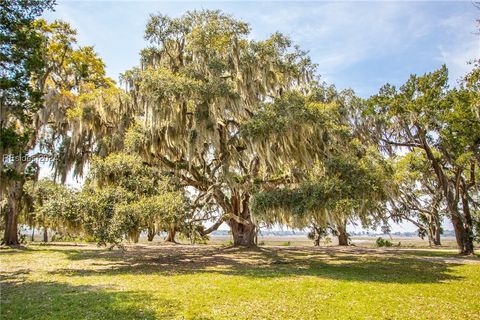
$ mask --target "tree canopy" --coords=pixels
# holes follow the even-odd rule
[[[77,46],[76,32],[67,22],[36,19],[43,11],[52,9],[53,1],[31,1],[2,2],[2,38],[1,154],[28,155],[28,161],[2,160],[2,205],[6,210],[4,225],[6,244],[18,244],[17,223],[90,238],[102,244],[119,243],[125,239],[137,241],[143,231],[151,241],[157,233],[167,233],[167,240],[174,241],[177,232],[191,239],[205,238],[225,222],[230,228],[235,245],[254,246],[259,227],[279,224],[294,228],[311,228],[315,234],[315,244],[329,230],[339,237],[339,244],[348,244],[347,224],[359,222],[365,227],[388,229],[389,221],[411,221],[418,227],[420,236],[427,236],[432,244],[440,244],[442,218],[451,219],[461,253],[470,254],[479,231],[480,99],[478,61],[456,88],[449,88],[447,66],[423,75],[413,75],[399,88],[387,84],[369,99],[360,99],[351,88],[341,91],[321,81],[314,64],[308,55],[283,34],[275,33],[263,40],[252,40],[249,24],[218,10],[189,11],[178,17],[151,15],[144,30],[148,48],[141,50],[139,65],[124,72],[118,85],[106,75],[104,63],[91,46]],[[51,158],[52,180],[38,180],[39,166],[34,160],[42,156]],[[87,177],[81,190],[72,190],[63,186],[69,174]]]

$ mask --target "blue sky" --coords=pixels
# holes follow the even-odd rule
[[[109,76],[118,80],[118,74],[137,64],[139,51],[146,46],[143,36],[145,24],[150,14],[159,12],[173,16],[179,16],[187,10],[198,9],[220,9],[250,23],[252,30],[251,38],[263,39],[273,32],[279,31],[291,37],[293,41],[309,52],[324,80],[341,88],[351,87],[363,98],[373,94],[385,83],[401,84],[413,73],[421,74],[436,69],[444,63],[449,67],[452,85],[470,69],[466,62],[480,55],[480,36],[475,34],[477,27],[476,21],[480,16],[480,12],[470,1],[440,2],[398,2],[386,1],[364,2],[297,2],[277,1],[273,2],[231,1],[226,2],[214,1],[176,2],[154,1],[57,1],[56,11],[44,15],[48,20],[59,19],[68,21],[78,32],[79,45],[93,45],[105,62]]]
[[[272,2],[234,1],[223,2],[215,1],[176,2],[156,1],[57,1],[56,11],[45,14],[47,20],[61,19],[70,23],[78,32],[79,45],[93,45],[106,64],[108,75],[117,80],[119,74],[138,64],[138,52],[147,45],[143,39],[145,23],[151,13],[162,13],[176,17],[191,9],[220,9],[249,23],[252,29],[251,37],[260,40],[277,31],[287,35],[304,50],[308,50],[313,61],[318,64],[318,72],[326,82],[335,84],[339,88],[352,88],[363,98],[376,93],[381,86],[387,82],[400,86],[412,73],[421,74],[434,70],[444,64],[448,66],[452,85],[471,68],[466,62],[480,57],[480,35],[474,34],[478,30],[476,19],[480,18],[480,11],[470,1],[414,2],[377,1],[373,2],[299,2],[276,1]],[[394,231],[415,230],[413,225],[407,223],[393,226]]]

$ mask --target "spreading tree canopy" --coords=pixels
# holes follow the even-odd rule
[[[307,138],[321,140],[321,125],[303,123],[296,132],[305,141],[301,143],[293,136],[281,135],[277,140],[273,135],[266,139],[251,134],[252,121],[260,113],[265,113],[273,104],[288,106],[288,102],[303,93],[307,93],[312,85],[314,67],[305,53],[292,46],[291,41],[281,34],[275,34],[263,41],[253,41],[248,38],[249,28],[247,24],[221,12],[204,10],[189,12],[177,19],[162,15],[151,16],[146,29],[145,37],[150,43],[150,47],[141,51],[141,66],[125,72],[123,80],[132,99],[131,107],[143,122],[131,135],[131,143],[147,162],[160,165],[173,173],[194,191],[197,213],[202,215],[204,206],[216,205],[221,213],[212,227],[201,231],[204,235],[225,222],[231,227],[235,245],[252,245],[256,232],[256,225],[249,208],[250,198],[254,187],[278,178],[299,159],[302,164],[315,157],[316,144]],[[287,155],[296,155],[291,161]]]

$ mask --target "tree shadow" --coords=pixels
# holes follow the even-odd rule
[[[193,248],[188,246],[158,247],[139,246],[124,252],[100,251],[96,250],[86,251],[63,251],[70,260],[92,260],[89,264],[89,268],[67,268],[53,271],[49,273],[74,276],[140,274],[176,275],[181,274],[208,273],[263,278],[310,276],[346,281],[376,282],[387,283],[440,283],[446,281],[459,280],[463,278],[452,274],[453,269],[459,263],[446,263],[442,261],[431,261],[397,253],[371,250],[359,251],[336,249],[321,250],[308,248],[258,248],[249,250],[234,248],[204,247]]]
[[[156,297],[154,298],[144,293],[125,291],[107,291],[104,287],[88,286],[75,286],[64,283],[50,282],[28,282],[18,283],[2,282],[1,319],[33,319],[37,320],[44,319],[151,319],[173,319],[179,310],[179,304],[175,301]],[[153,303],[158,307],[156,313],[149,309],[149,305]]]

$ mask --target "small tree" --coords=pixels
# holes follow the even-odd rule
[[[77,200],[77,193],[48,179],[44,179],[37,181],[28,181],[24,187],[24,192],[23,222],[27,223],[31,228],[42,227],[44,231],[43,241],[48,242],[48,229],[64,234],[68,233],[78,235],[82,233],[82,227],[81,206]]]
[[[92,164],[88,178],[82,195],[87,206],[84,219],[87,230],[101,243],[117,243],[126,235],[131,241],[138,242],[141,231],[147,231],[154,234],[162,231],[181,230],[182,223],[186,220],[187,201],[180,187],[170,178],[154,167],[149,166],[143,163],[140,157],[123,153],[113,153],[104,158],[95,158]]]

